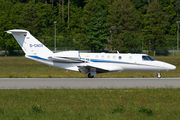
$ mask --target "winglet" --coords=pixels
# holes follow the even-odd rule
[[[12,32],[10,31],[3,31],[10,34],[12,34]]]

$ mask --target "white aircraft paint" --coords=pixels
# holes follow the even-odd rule
[[[87,77],[91,78],[98,75],[96,74],[99,73],[127,71],[157,71],[155,72],[174,70],[176,69],[176,66],[164,62],[158,61],[149,56],[145,54],[122,54],[118,52],[116,53],[81,53],[78,51],[66,51],[55,53],[54,53],[45,46],[29,33],[29,31],[23,30],[15,29],[13,30],[6,31],[7,33],[12,34],[25,53],[25,57],[42,63],[51,66],[69,70],[77,71],[81,72],[85,74],[89,73]],[[160,73],[158,73],[158,77],[161,77]]]

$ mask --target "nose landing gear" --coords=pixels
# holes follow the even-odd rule
[[[158,78],[161,78],[161,74],[159,72],[157,75]]]

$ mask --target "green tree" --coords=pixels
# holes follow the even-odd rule
[[[10,29],[14,29],[19,27],[17,23],[17,19],[16,19],[18,16],[18,14],[15,14],[16,8],[15,10],[16,6],[16,5],[14,5],[9,1],[0,0],[1,4],[0,5],[0,27],[1,25],[0,30],[0,45],[1,49],[5,50],[6,52],[5,56],[7,55],[7,51],[9,51],[9,53],[13,53],[11,52],[16,49],[17,50],[19,49],[19,45],[17,43],[13,38],[11,35],[5,33],[4,31],[6,31]],[[18,5],[20,4],[16,4]]]
[[[112,49],[117,50],[118,50],[121,52],[129,52],[129,50],[139,50],[141,45],[141,36],[140,32],[141,28],[140,17],[141,19],[141,14],[135,9],[130,1],[131,0],[115,0],[110,7],[109,11],[108,20],[109,24],[111,27],[112,35],[112,39],[111,43]]]
[[[147,13],[145,16],[144,23],[145,26],[143,30],[144,38],[144,44],[145,44],[147,49],[153,49],[155,51],[157,49],[159,49],[165,47],[166,43],[166,41],[164,37],[166,31],[167,25],[168,24],[167,19],[164,12],[162,12],[160,4],[158,2],[154,1],[155,2],[152,2],[149,6]]]
[[[58,40],[60,40],[57,42],[57,46],[67,48],[67,47],[70,48],[74,49],[75,48],[79,48],[78,44],[79,34],[78,32],[81,26],[81,19],[83,15],[83,11],[79,3],[74,3],[74,1],[72,1],[70,5],[70,12],[69,23],[67,22],[68,16],[67,17],[68,11],[68,6],[66,3],[64,6],[64,21],[65,19],[64,23],[61,19],[62,17],[62,6],[59,6],[59,17],[55,18],[57,19],[57,36]],[[69,31],[67,28],[68,24],[69,26]],[[74,47],[74,43],[76,43],[75,45]],[[58,38],[58,36],[59,36],[61,37]]]
[[[111,1],[109,0],[105,0],[104,2],[100,1],[87,0],[83,10],[83,17],[81,17],[81,25],[79,29],[76,29],[76,34],[78,39],[75,41],[75,45],[79,47],[80,48],[85,49],[89,49],[94,50],[101,49],[104,45],[104,43],[102,43],[102,45],[94,47],[92,42],[92,39],[90,39],[90,34],[92,33],[96,32],[89,27],[93,27],[89,25],[96,21],[95,19],[97,19],[99,21],[98,19],[102,19],[104,23],[106,20],[105,21],[107,13],[108,12],[105,12],[107,8],[105,4],[102,4],[107,2],[105,1]],[[98,13],[98,9],[99,11],[101,8],[103,13]],[[101,22],[100,24],[103,25],[105,24]],[[97,15],[99,14],[103,15],[101,16]],[[87,32],[91,31],[89,35],[89,33]],[[97,17],[97,18],[95,17],[96,15]],[[92,19],[93,21],[93,22],[91,21]],[[96,28],[97,30],[97,25]],[[94,24],[93,26],[95,26]],[[103,39],[102,41],[104,41]],[[101,31],[101,28],[100,29]],[[109,34],[109,31],[108,32]]]
[[[72,4],[70,7],[71,7],[70,12],[70,23],[69,21],[70,30],[73,30],[77,28],[80,28],[81,24],[81,17],[83,16],[83,12],[81,7],[78,7]]]
[[[174,4],[175,8],[174,8],[177,16],[175,17],[178,17],[174,19],[177,21],[179,21],[180,19],[180,6],[179,8],[180,4],[180,0],[175,0]]]
[[[174,6],[175,0],[159,0],[159,1],[162,6],[162,11],[166,13],[165,14],[167,17],[169,23],[171,23],[167,26],[168,28],[168,34],[173,35],[177,34],[176,33],[176,25],[177,27],[176,23],[177,17],[176,19],[177,15],[175,9],[175,4]]]
[[[147,0],[131,0],[132,4],[133,3],[135,8],[143,14],[146,14],[147,12],[148,7],[150,0],[149,1]]]
[[[173,19],[176,15],[175,8],[174,10],[175,5],[174,7],[175,0],[158,0],[162,6],[162,10],[165,11],[166,11],[171,15],[169,16]]]
[[[91,52],[92,50],[97,51],[101,49],[102,50],[104,50],[105,45],[107,42],[107,40],[109,36],[109,30],[110,32],[109,26],[106,19],[106,11],[101,8],[100,8],[97,13],[94,13],[89,23],[88,23],[86,28],[87,32],[87,37],[89,40],[89,44],[91,48]]]
[[[23,11],[21,14],[21,21],[23,22],[19,23],[19,24],[31,32],[33,35],[38,36],[42,36],[46,34],[47,35],[51,34],[55,31],[53,29],[54,27],[54,21],[56,20],[56,16],[54,15],[54,11],[52,9],[50,5],[47,5],[39,2],[35,4],[33,3],[35,2],[30,2],[26,4],[25,5]]]

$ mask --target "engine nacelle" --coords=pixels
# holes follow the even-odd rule
[[[63,52],[54,53],[51,57],[50,55],[49,59],[52,59],[54,61],[69,62],[81,62],[80,53],[79,51],[61,51]]]

